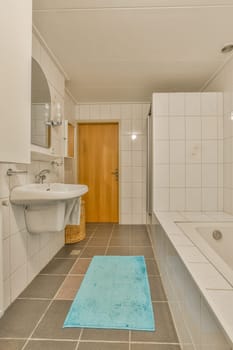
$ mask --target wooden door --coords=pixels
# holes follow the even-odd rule
[[[118,137],[118,123],[90,123],[88,124],[79,124],[78,127],[78,182],[88,185],[89,189],[88,193],[84,196],[86,211],[86,222],[118,222]]]

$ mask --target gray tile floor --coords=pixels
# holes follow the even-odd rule
[[[64,246],[7,310],[0,321],[0,350],[113,350],[180,350],[177,337],[161,281],[151,245],[145,226],[102,224],[87,224],[87,236],[85,240],[77,244]],[[146,261],[156,322],[156,332],[69,328],[63,329],[62,326],[67,313],[90,263],[91,259],[95,255],[144,255]]]

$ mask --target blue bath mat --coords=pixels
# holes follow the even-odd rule
[[[145,261],[143,256],[95,256],[92,260],[81,286],[72,304],[64,323],[64,327],[102,328],[113,329],[143,330],[150,331],[155,330],[154,318],[150,292],[146,268]]]

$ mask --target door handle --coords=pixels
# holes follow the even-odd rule
[[[117,168],[114,172],[112,172],[113,175],[118,176],[119,175],[118,170]]]

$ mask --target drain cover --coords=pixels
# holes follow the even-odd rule
[[[70,255],[79,255],[81,251],[82,250],[72,250],[70,253]]]

